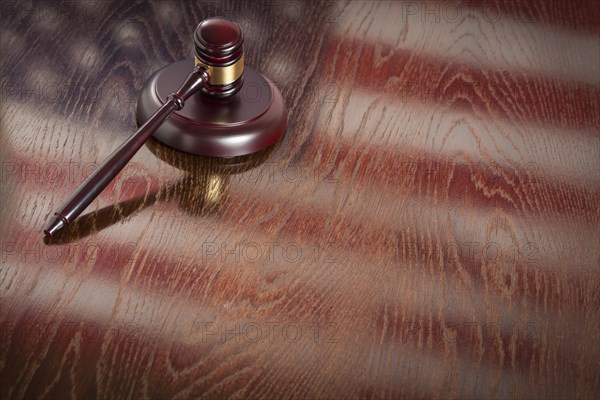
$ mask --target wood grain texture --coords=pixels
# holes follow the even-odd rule
[[[0,127],[1,160],[0,391],[2,398],[593,398],[600,397],[600,16],[596,2],[526,1],[449,2],[293,2],[235,3],[156,1],[2,3],[1,38],[2,101]],[[200,20],[218,14],[238,21],[244,30],[246,61],[279,85],[289,110],[287,135],[271,149],[250,156],[226,160],[192,157],[150,141],[66,234],[45,243],[41,231],[46,219],[99,162],[135,130],[135,105],[140,88],[155,69],[191,55],[193,30]]]

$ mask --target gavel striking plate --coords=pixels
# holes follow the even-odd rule
[[[234,157],[257,152],[273,144],[282,136],[286,129],[287,115],[282,96],[276,86],[256,70],[244,66],[242,29],[234,22],[220,18],[209,18],[199,23],[194,34],[194,59],[175,62],[157,71],[144,85],[137,104],[137,119],[141,127],[105,160],[78,188],[51,218],[44,231],[47,236],[51,236],[72,222],[104,189],[151,136],[171,147],[184,152],[205,156],[222,157]]]

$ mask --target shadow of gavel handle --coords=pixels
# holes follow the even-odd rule
[[[117,175],[150,137],[174,111],[181,109],[188,98],[199,91],[208,81],[209,77],[208,72],[205,68],[196,66],[189,74],[184,82],[177,91],[168,96],[167,100],[146,123],[141,126],[138,131],[127,140],[118,148],[100,165],[90,175],[76,190],[66,202],[61,206],[48,223],[44,231],[45,235],[51,236],[77,218]]]
[[[74,220],[92,202],[123,168],[148,139],[165,121],[172,113],[183,108],[186,100],[201,90],[207,95],[219,98],[228,98],[239,90],[243,82],[243,37],[240,26],[233,22],[219,18],[211,18],[199,23],[194,34],[195,53],[196,61],[195,66],[177,91],[168,95],[165,103],[141,126],[139,130],[110,155],[77,189],[73,195],[66,201],[52,217],[44,230],[45,235],[51,236]]]

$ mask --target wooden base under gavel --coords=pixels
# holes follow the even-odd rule
[[[219,99],[200,93],[195,94],[186,101],[183,109],[177,111],[154,132],[153,137],[170,147],[188,153],[205,156],[228,158],[257,152],[275,143],[285,131],[287,117],[282,96],[276,86],[257,71],[245,66],[243,87],[235,94],[225,99]],[[157,71],[145,84],[139,98],[137,108],[137,120],[140,125],[147,121],[157,109],[165,103],[167,96],[177,90],[183,79],[193,67],[194,63],[191,59],[173,63]]]

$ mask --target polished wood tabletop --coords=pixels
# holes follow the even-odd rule
[[[501,0],[450,2],[335,2],[93,1],[1,3],[1,150],[0,393],[2,398],[123,398],[188,399],[205,398],[334,399],[361,398],[600,398],[600,7],[592,1]],[[288,111],[287,134],[274,146],[252,155],[228,159],[195,157],[151,140],[68,230],[50,240],[41,233],[46,220],[100,162],[136,130],[135,107],[143,84],[158,68],[192,56],[194,27],[201,21],[216,14],[237,21],[244,30],[245,62],[272,80],[281,89]],[[248,99],[260,94],[245,87]]]

